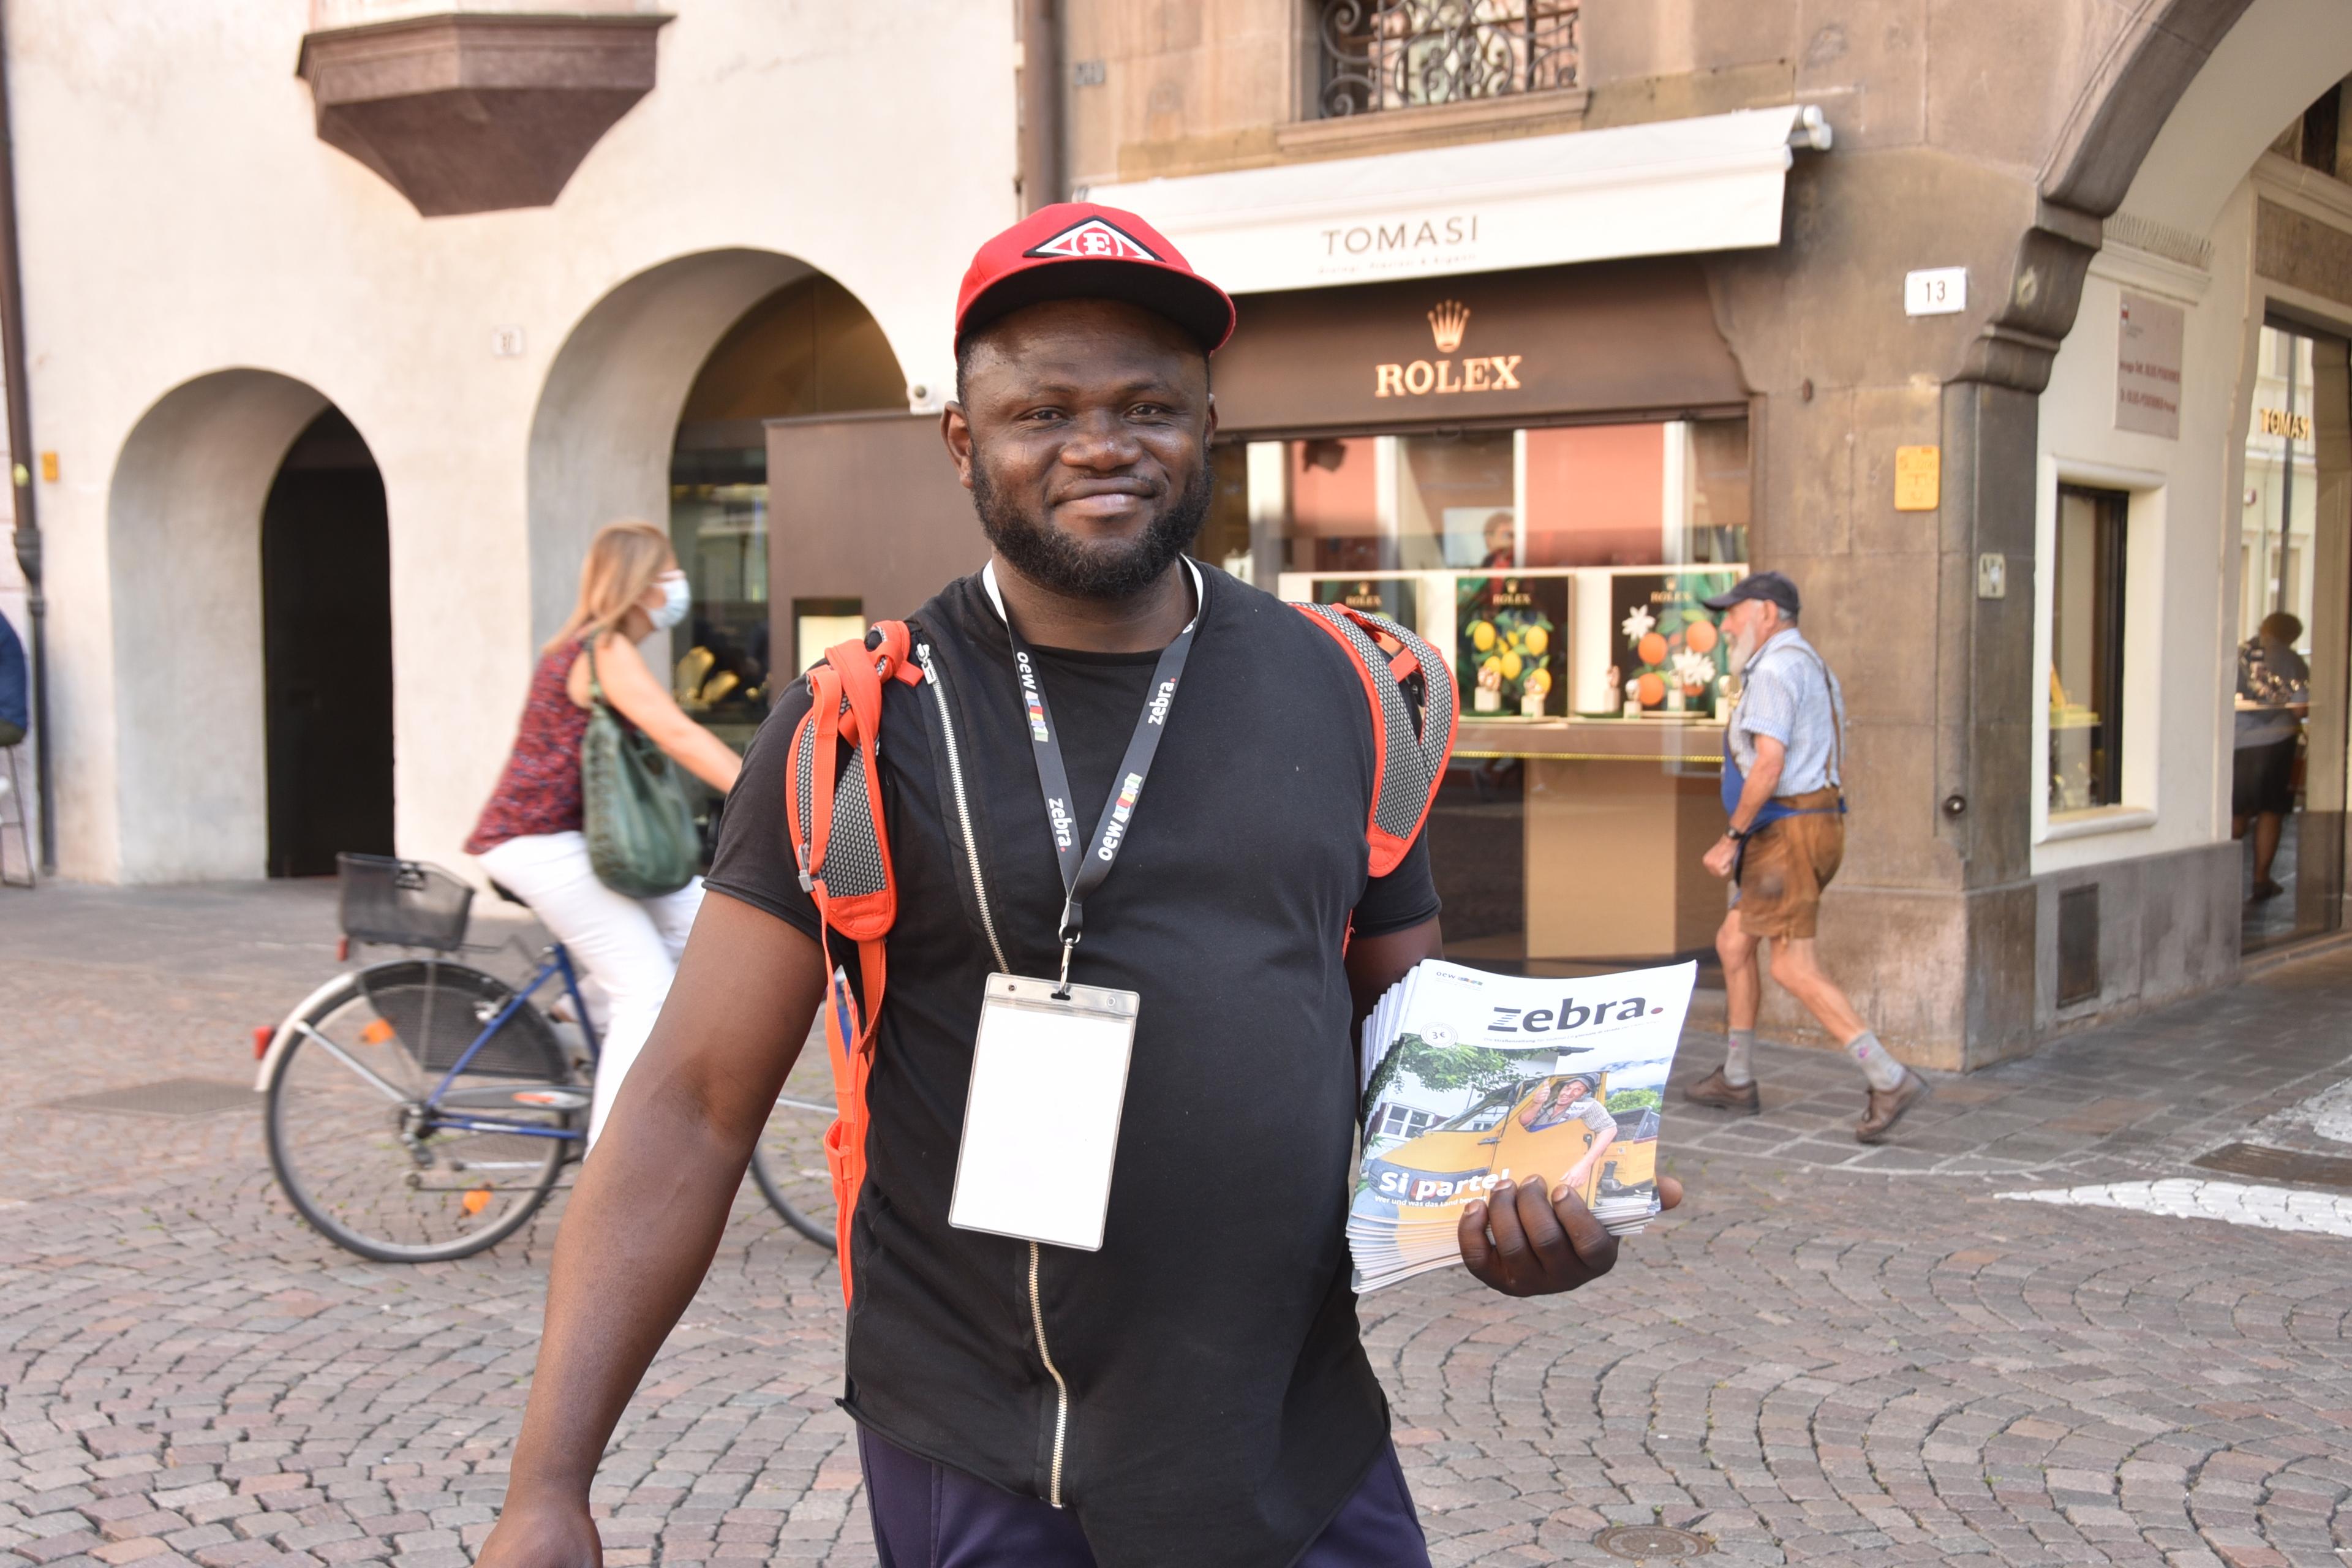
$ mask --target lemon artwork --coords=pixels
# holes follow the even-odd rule
[[[1559,627],[1557,608],[1549,616],[1536,600],[1537,585],[1517,579],[1462,578],[1457,581],[1460,647],[1463,666],[1476,670],[1476,681],[1463,692],[1465,710],[1482,714],[1508,714],[1517,718],[1541,719],[1547,715],[1546,700],[1557,685],[1549,668],[1551,647]]]

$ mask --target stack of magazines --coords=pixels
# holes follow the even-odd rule
[[[1657,1212],[1656,1155],[1663,1097],[1695,980],[1695,963],[1567,980],[1504,976],[1432,959],[1418,964],[1385,994],[1365,1023],[1362,1044],[1362,1153],[1348,1227],[1360,1294],[1459,1261],[1458,1226],[1463,1209],[1505,1179],[1574,1188],[1612,1235],[1638,1233]]]

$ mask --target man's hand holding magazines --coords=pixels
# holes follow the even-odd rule
[[[1466,1269],[1488,1287],[1507,1295],[1521,1297],[1571,1291],[1611,1271],[1617,1258],[1619,1243],[1573,1190],[1565,1185],[1549,1194],[1543,1181],[1532,1178],[1524,1183],[1498,1182],[1488,1201],[1474,1201],[1465,1206],[1457,1231]],[[1676,1208],[1684,1194],[1680,1181],[1663,1175],[1656,1180],[1661,1210]]]

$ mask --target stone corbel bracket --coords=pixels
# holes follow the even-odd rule
[[[464,13],[424,16],[311,33],[304,38],[297,69],[313,90],[317,135],[380,174],[427,217],[551,205],[595,142],[656,84],[656,31],[672,18],[666,15],[597,16]]]

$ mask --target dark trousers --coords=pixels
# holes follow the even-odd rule
[[[1095,1568],[1095,1560],[1073,1516],[1039,1500],[1016,1496],[963,1473],[923,1459],[861,1428],[858,1440],[880,1568]],[[1430,1568],[1426,1545],[1392,1446],[1386,1448],[1337,1516],[1295,1562],[1295,1568]]]

